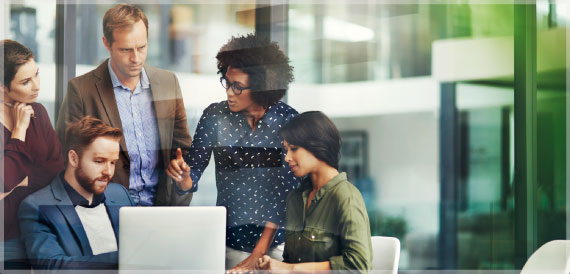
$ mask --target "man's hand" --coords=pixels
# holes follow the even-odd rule
[[[179,147],[176,151],[176,158],[171,161],[166,171],[167,175],[173,179],[181,190],[188,190],[192,187],[193,183],[190,177],[190,167],[184,160],[182,156],[182,152]]]
[[[256,268],[260,270],[264,270],[268,271],[272,273],[288,273],[292,271],[294,266],[295,265],[286,263],[273,259],[269,256],[268,255],[264,255],[264,256],[258,259],[257,263]]]

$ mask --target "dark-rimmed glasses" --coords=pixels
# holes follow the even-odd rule
[[[237,95],[241,95],[243,91],[244,90],[252,88],[250,87],[241,87],[238,82],[235,82],[231,83],[226,77],[222,76],[221,78],[220,76],[220,82],[226,91],[231,87],[232,91]]]

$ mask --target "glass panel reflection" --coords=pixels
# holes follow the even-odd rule
[[[47,110],[52,124],[55,122],[55,71],[55,21],[56,5],[53,3],[41,3],[37,2],[22,4],[9,4],[9,25],[5,26],[8,39],[16,40],[32,50],[35,56],[36,61],[40,70],[41,85],[38,100]]]
[[[239,4],[179,4],[165,5],[149,4],[139,5],[146,15],[149,21],[149,43],[146,64],[174,71],[178,78],[184,100],[190,133],[193,135],[199,119],[204,109],[212,103],[221,101],[226,98],[224,90],[219,83],[215,56],[221,46],[227,42],[231,37],[255,32],[255,4],[241,3]],[[83,4],[78,6],[77,41],[77,75],[83,74],[93,69],[107,58],[109,54],[101,41],[103,35],[102,26],[102,20],[104,13],[114,5]],[[206,169],[201,181],[200,190],[193,198],[192,205],[215,205],[216,197],[215,175],[212,165]]]

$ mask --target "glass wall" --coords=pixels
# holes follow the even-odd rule
[[[437,39],[445,36],[443,23],[436,14],[444,12],[441,6],[415,5],[352,4],[346,0],[329,4],[291,4],[289,11],[289,55],[295,68],[296,81],[289,92],[289,104],[299,111],[321,110],[331,117],[343,136],[341,170],[347,171],[349,180],[361,190],[367,206],[373,235],[392,236],[399,238],[402,243],[400,269],[416,269],[437,268],[437,239],[439,227],[439,96],[439,82],[431,76],[432,43]]]
[[[47,110],[53,124],[55,121],[54,112],[55,114],[55,81],[56,77],[55,54],[55,25],[56,5],[53,3],[41,3],[37,1],[24,4],[12,4],[8,5],[7,18],[4,22],[10,22],[3,28],[6,34],[5,38],[15,40],[23,44],[31,49],[35,56],[35,60],[40,70],[40,90],[38,100]]]
[[[457,179],[457,269],[514,269],[514,229],[513,152],[514,140],[513,113],[513,88],[508,86],[473,83],[459,83],[457,87],[457,93],[459,148],[459,175]]]
[[[402,243],[400,270],[440,269],[444,264],[456,269],[516,269],[515,209],[523,205],[515,203],[514,189],[518,186],[514,176],[515,148],[515,110],[514,97],[515,13],[513,5],[463,4],[384,4],[378,1],[361,1],[354,3],[347,1],[291,2],[288,6],[288,52],[295,70],[295,81],[288,92],[287,103],[299,111],[321,110],[332,118],[343,136],[341,167],[363,194],[370,218],[372,235],[396,236]],[[202,111],[210,104],[227,98],[216,74],[216,52],[230,37],[255,32],[255,1],[208,4],[197,1],[175,1],[170,4],[140,4],[150,22],[147,64],[174,71],[179,79],[184,99],[190,130],[193,134]],[[568,5],[563,1],[539,1],[536,5],[537,60],[536,125],[536,242],[539,246],[551,240],[567,238],[566,137]],[[55,121],[55,5],[24,1],[25,4],[10,4],[4,26],[6,37],[22,42],[34,51],[41,73],[40,101]],[[76,43],[76,75],[84,74],[102,63],[109,55],[102,42],[102,16],[110,4],[81,4],[77,6]],[[213,167],[209,166],[201,180],[200,189],[194,196],[192,205],[214,205],[216,198]],[[449,186],[442,173],[442,154],[451,151],[453,168],[456,175]],[[442,187],[453,189],[452,208],[442,217]],[[442,85],[452,85],[454,101],[442,104]],[[452,241],[454,257],[443,257],[442,241]],[[451,129],[456,143],[444,143],[442,128]],[[444,109],[453,109],[454,120],[441,119]],[[456,229],[452,234],[441,234],[444,226]]]
[[[459,141],[459,175],[456,179],[457,199],[457,257],[456,268],[461,269],[515,269],[514,211],[513,166],[514,129],[513,124],[514,86],[513,82],[514,66],[514,9],[512,5],[472,5],[464,7],[469,11],[469,16],[460,21],[472,21],[466,29],[470,32],[469,45],[463,48],[463,55],[474,51],[473,58],[479,59],[476,64],[474,59],[465,65],[474,66],[467,81],[462,81],[457,84],[458,135]],[[499,24],[490,23],[499,19]]]
[[[566,219],[568,210],[566,169],[567,161],[566,133],[567,129],[567,86],[568,68],[567,57],[568,47],[567,43],[568,25],[570,7],[566,1],[552,1],[551,5],[547,2],[537,4],[537,143],[537,191],[536,195],[537,215],[537,238],[538,246],[555,239],[567,239]]]
[[[148,53],[146,64],[175,72],[179,80],[185,104],[190,131],[192,136],[202,112],[211,103],[226,100],[225,90],[220,86],[215,57],[220,47],[228,41],[231,36],[241,35],[255,32],[255,4],[244,2],[240,4],[182,4],[160,5],[145,4],[139,6],[145,13],[149,21],[149,38]],[[102,25],[103,14],[114,5],[98,5],[84,4],[78,6],[76,51],[77,65],[76,74],[81,75],[93,69],[107,59],[109,55],[102,41],[103,34]],[[215,205],[216,195],[215,179],[212,164],[205,172],[200,181],[200,189],[193,198],[192,205]]]
[[[289,54],[295,68],[296,81],[289,93],[289,104],[300,111],[321,110],[331,116],[343,135],[341,167],[363,194],[368,208],[373,235],[394,236],[402,241],[400,269],[416,270],[445,268],[460,269],[516,269],[515,247],[514,142],[516,138],[514,128],[514,5],[462,4],[353,4],[348,1],[330,3],[306,4],[292,3],[289,9]],[[545,3],[537,5],[538,107],[537,111],[538,215],[538,245],[550,240],[565,238],[566,191],[565,186],[565,107],[566,103],[565,6]],[[444,153],[451,151],[452,166],[443,167],[455,169],[455,177],[449,178],[440,172]],[[442,106],[442,85],[452,85],[454,99]],[[452,129],[456,144],[444,143],[443,129]],[[455,114],[452,122],[441,117],[442,110],[451,108]],[[451,201],[443,200],[441,188],[452,188]],[[443,203],[453,203],[444,220],[440,215]],[[453,251],[443,251],[441,244],[452,241]],[[446,235],[442,227],[453,227],[454,233]],[[441,185],[450,178],[451,185]]]

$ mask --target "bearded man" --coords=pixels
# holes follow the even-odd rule
[[[119,158],[120,148],[119,142],[123,135],[121,130],[110,126],[95,118],[88,116],[69,125],[65,135],[66,169],[56,176],[49,185],[28,196],[20,206],[18,215],[21,229],[21,237],[25,245],[29,261],[34,269],[48,270],[65,269],[117,269],[118,263],[119,207],[135,205],[128,192],[122,185],[110,182],[115,170],[115,166]]]

